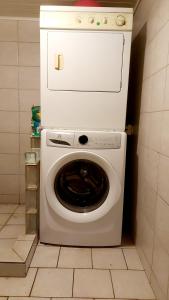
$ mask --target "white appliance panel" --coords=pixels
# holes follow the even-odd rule
[[[121,87],[122,75],[123,52],[124,38],[122,33],[105,32],[65,31],[48,31],[48,88],[52,90],[62,90],[69,91],[67,90],[82,91],[97,91],[120,92]],[[62,65],[61,69],[56,69],[55,64],[57,59],[62,59]],[[61,58],[58,57],[60,54]]]

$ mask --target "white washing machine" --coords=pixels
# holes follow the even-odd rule
[[[40,14],[41,54],[41,103],[42,125],[45,128],[61,128],[95,130],[108,130],[125,131],[125,126],[129,68],[133,13],[132,9],[124,8],[88,7],[42,6]]]
[[[121,241],[123,201],[126,143],[126,134],[109,131],[95,131],[47,130],[42,130],[41,143],[41,183],[40,187],[41,191],[40,208],[40,241],[44,243],[79,246],[109,246],[120,245]]]

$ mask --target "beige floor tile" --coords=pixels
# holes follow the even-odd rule
[[[85,298],[83,297],[90,298],[114,298],[113,292],[110,275],[109,271],[105,270],[99,270],[81,269],[77,269],[75,270],[74,279],[73,296],[76,297],[80,297]]]
[[[25,230],[25,226],[23,225],[8,225],[4,226],[0,233],[0,239],[2,238],[6,238],[8,239],[13,238],[17,238],[19,235],[24,234]]]
[[[46,297],[71,297],[72,295],[73,274],[73,270],[67,269],[55,269],[51,268],[50,270],[49,268],[43,269],[43,268],[38,270],[38,272],[33,288],[31,295],[31,296]]]
[[[22,234],[24,235],[19,235],[17,239],[19,241],[33,241],[35,239],[36,235],[37,234]]]
[[[38,246],[36,249],[31,265],[31,267],[56,267],[57,265],[58,258],[59,254],[59,247],[51,246]]]
[[[3,296],[29,296],[29,294],[31,290],[32,284],[33,284],[36,273],[36,268],[30,268],[28,272],[26,277],[24,278],[18,278],[10,277],[12,278],[6,277],[0,277],[0,295]]]
[[[0,204],[0,211],[1,215],[3,213],[13,213],[16,209],[18,205],[12,204]]]
[[[93,265],[94,268],[102,269],[100,268],[107,269],[127,269],[125,261],[122,250],[120,249],[105,248],[101,248],[99,249],[92,249]]]
[[[6,263],[13,262],[17,262],[21,263],[22,261],[22,259],[16,254],[12,248],[0,248],[0,262],[8,262]]]
[[[91,298],[52,298],[52,300],[94,300]],[[0,300],[1,300],[1,299],[0,298]],[[105,299],[104,298],[104,300],[105,300]]]
[[[14,244],[12,248],[12,250],[19,256],[22,261],[26,261],[26,260],[31,249],[32,245],[33,242],[31,241],[19,241],[17,240]]]
[[[9,220],[7,224],[10,225],[24,225],[25,223],[25,215],[20,213],[15,214],[17,213],[13,214],[11,218]]]
[[[8,300],[50,300],[50,298],[46,298],[32,297],[23,297],[25,298],[21,297],[9,297]],[[62,297],[61,299],[63,299]],[[66,299],[68,299],[67,297]],[[1,297],[0,299],[1,300]]]
[[[142,265],[138,254],[136,250],[137,249],[123,249],[123,251],[126,261],[128,269],[144,270],[142,269],[144,269]]]
[[[7,297],[0,297],[0,300],[7,300]]]
[[[69,268],[92,268],[91,253],[91,249],[80,248],[76,248],[62,247],[61,250],[60,254],[59,259],[58,267]]]
[[[19,213],[24,214],[25,212],[25,205],[19,205],[16,210],[15,213],[17,214],[21,214]]]
[[[155,299],[153,292],[149,284],[148,280],[144,271],[119,270],[112,270],[111,273],[114,290],[115,294],[115,298],[120,298],[139,299]]]
[[[5,224],[9,218],[10,216],[10,214],[0,214],[0,226]]]
[[[14,244],[16,240],[17,239],[0,239],[0,249],[5,248],[11,248]]]

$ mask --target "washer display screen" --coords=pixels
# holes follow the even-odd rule
[[[70,162],[64,165],[57,173],[55,177],[54,184],[54,189],[56,197],[63,206],[72,211],[81,213],[93,211],[94,210],[101,206],[106,199],[109,191],[109,180],[107,175],[102,167],[92,161],[85,159],[78,159]]]

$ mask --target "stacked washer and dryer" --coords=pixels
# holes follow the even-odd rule
[[[124,176],[125,172],[126,137],[125,126],[130,52],[132,24],[133,17],[131,9],[115,8],[42,6],[40,14],[41,40],[41,109],[42,119],[41,156],[40,230],[40,239],[42,243],[79,246],[109,246],[120,245],[121,241],[123,206]]]

